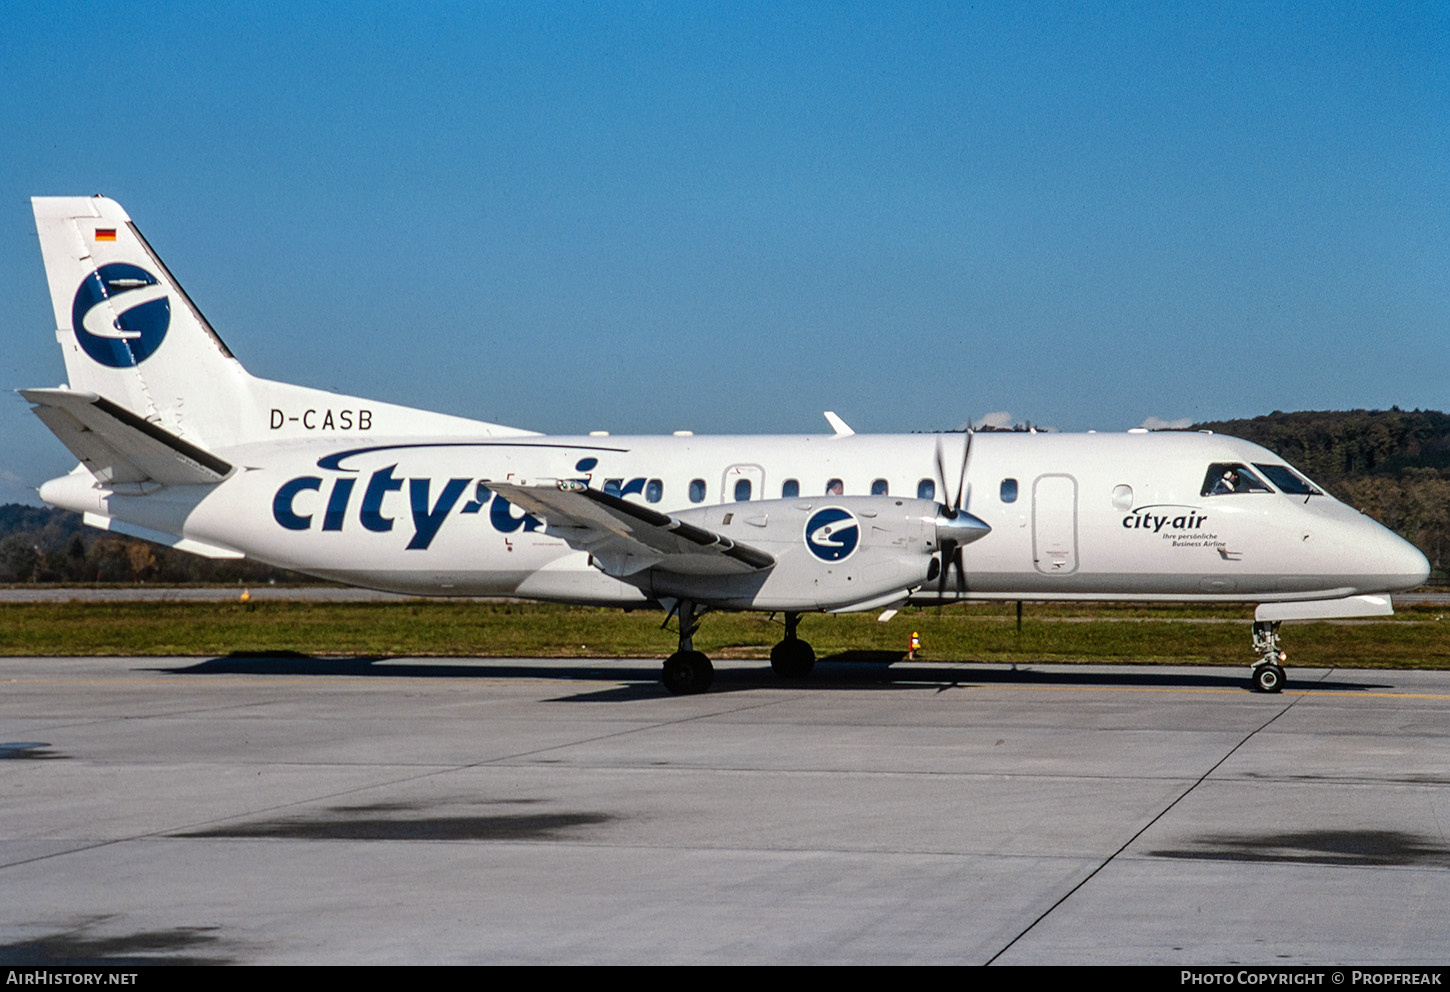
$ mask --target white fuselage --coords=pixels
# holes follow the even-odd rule
[[[238,471],[215,486],[171,486],[143,496],[108,492],[83,471],[48,484],[41,494],[50,502],[318,576],[375,588],[417,594],[517,596],[579,603],[637,605],[658,600],[648,584],[612,577],[486,487],[488,481],[534,484],[574,478],[666,514],[722,506],[718,519],[690,519],[748,545],[753,534],[750,515],[724,505],[774,500],[825,506],[837,492],[846,496],[919,497],[949,504],[959,484],[964,436],[949,435],[378,437],[353,429],[334,439],[304,438],[218,450]],[[1205,475],[1215,463],[1283,466],[1283,460],[1257,445],[1226,436],[1175,432],[1121,434],[983,433],[973,436],[962,505],[992,530],[963,550],[964,591],[929,580],[925,559],[911,599],[1058,599],[1261,602],[1328,599],[1409,588],[1422,582],[1429,568],[1423,555],[1379,524],[1331,497],[1266,490],[1205,496]]]

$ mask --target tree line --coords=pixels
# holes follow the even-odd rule
[[[270,581],[289,582],[309,581],[296,573],[243,559],[207,559],[142,540],[85,527],[79,514],[53,508],[40,508],[19,504],[7,504],[0,507],[0,583],[55,582],[78,583],[235,583],[262,584]]]

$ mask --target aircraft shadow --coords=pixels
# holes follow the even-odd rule
[[[899,652],[848,651],[820,658],[808,679],[781,681],[763,660],[758,667],[729,666],[718,669],[712,692],[746,691],[761,688],[867,690],[932,690],[961,685],[1034,685],[1074,687],[1203,688],[1251,690],[1246,670],[1167,671],[1149,666],[1094,671],[1057,668],[1050,670],[1020,664],[971,663],[971,669],[958,667],[961,663],[936,663],[904,660]],[[145,670],[180,675],[365,676],[400,678],[555,679],[566,682],[614,682],[610,689],[563,698],[616,701],[658,697],[666,692],[659,683],[660,664],[651,660],[609,664],[606,668],[580,660],[534,661],[527,665],[498,660],[453,662],[397,661],[385,656],[320,657],[292,652],[241,654],[213,658],[180,667],[159,667]],[[1291,669],[1288,688],[1348,692],[1381,691],[1394,687],[1388,683],[1351,682],[1321,678],[1295,680]]]
[[[831,680],[858,682],[871,677],[886,683],[916,682],[942,684],[1079,686],[1084,687],[1190,688],[1240,689],[1251,692],[1247,666],[1227,672],[1220,669],[1166,671],[1154,666],[1124,667],[1108,672],[1055,668],[1049,671],[1031,664],[964,661],[937,664],[903,660],[898,652],[847,652],[819,659],[808,681]],[[1392,689],[1391,683],[1350,682],[1316,677],[1296,680],[1290,668],[1287,688],[1354,692]],[[970,663],[970,670],[955,666]],[[873,654],[886,656],[882,658],[867,657]]]
[[[446,663],[415,660],[401,663],[391,656],[322,657],[289,652],[266,654],[240,654],[214,658],[181,667],[159,667],[146,670],[171,674],[195,675],[366,676],[420,678],[493,678],[524,677],[611,681],[626,679],[659,680],[659,664],[642,661],[637,665],[615,665],[605,670],[584,661],[560,658],[555,664],[545,660],[526,665],[511,663],[506,659]]]

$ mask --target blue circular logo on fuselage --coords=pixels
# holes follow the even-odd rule
[[[115,368],[133,367],[155,352],[166,336],[170,320],[169,300],[163,287],[155,276],[140,267],[125,263],[110,263],[100,267],[82,282],[75,295],[72,313],[72,326],[78,342],[87,355],[101,364]]]
[[[856,518],[848,511],[839,507],[826,507],[812,514],[806,524],[804,532],[805,544],[813,555],[826,562],[839,562],[849,557],[858,547],[860,539],[860,529]]]

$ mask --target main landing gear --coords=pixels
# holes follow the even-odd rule
[[[770,658],[772,668],[780,678],[790,680],[804,678],[812,671],[815,661],[815,652],[810,644],[798,638],[796,632],[800,617],[798,613],[785,613],[786,629],[785,637],[771,649]]]
[[[1280,663],[1287,659],[1287,654],[1282,650],[1278,631],[1280,621],[1255,621],[1253,625],[1253,646],[1260,659],[1251,666],[1251,680],[1255,691],[1273,693],[1281,691],[1285,682],[1285,673]]]
[[[714,676],[713,665],[706,655],[694,649],[693,634],[697,631],[701,618],[707,609],[693,602],[681,600],[671,615],[677,616],[679,625],[679,650],[665,660],[661,680],[670,693],[680,695],[704,692],[711,686]],[[781,679],[791,680],[805,678],[815,665],[815,654],[811,644],[796,637],[800,613],[785,613],[786,629],[785,637],[771,649],[771,667]]]
[[[705,610],[690,601],[679,601],[677,611],[679,626],[679,650],[664,661],[662,680],[669,692],[678,695],[705,692],[713,682],[714,674],[713,666],[707,656],[693,649],[693,635]]]

